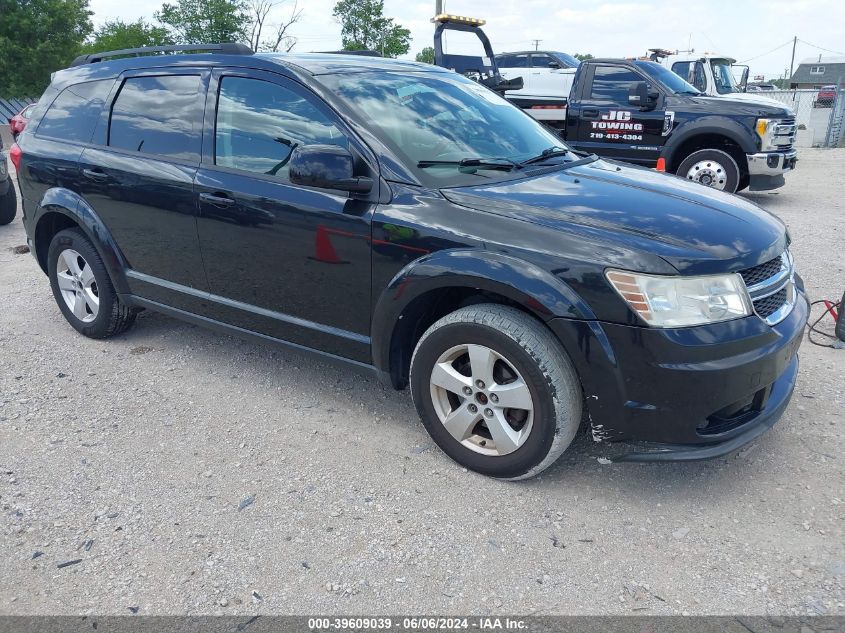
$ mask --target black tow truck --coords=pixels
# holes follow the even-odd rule
[[[566,108],[557,107],[558,121],[548,121],[546,103],[527,103],[522,98],[519,104],[525,111],[555,128],[563,140],[573,149],[668,172],[716,189],[733,192],[748,188],[752,191],[772,190],[785,184],[784,174],[796,167],[797,153],[794,147],[796,129],[795,114],[787,107],[707,96],[659,63],[638,59],[592,59],[581,63],[576,71]],[[435,17],[435,63],[475,79],[507,98],[512,86],[521,84],[520,78],[504,79],[499,73],[489,40],[482,30],[483,21],[460,16],[439,15]],[[442,34],[449,29],[475,33],[483,44],[485,56],[447,55],[442,52]]]

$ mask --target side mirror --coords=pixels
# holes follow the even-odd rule
[[[749,74],[750,69],[746,66],[743,70],[740,83],[740,87],[742,92],[747,92],[747,85]]]
[[[560,69],[561,67],[560,63],[556,61],[552,61],[548,63],[548,67],[551,69]]]
[[[345,148],[339,146],[314,144],[297,146],[293,151],[289,163],[289,178],[293,184],[352,192],[365,193],[370,191],[373,186],[373,180],[368,177],[357,177],[353,176],[354,164],[352,154]]]
[[[650,89],[646,82],[640,81],[632,85],[629,90],[628,103],[633,106],[637,106],[644,110],[650,110],[655,108],[659,97],[659,92]]]

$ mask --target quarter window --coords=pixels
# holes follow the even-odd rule
[[[261,80],[238,77],[223,77],[218,98],[215,143],[215,164],[219,166],[287,178],[289,160],[294,149],[300,145],[325,144],[348,147],[348,139],[316,105],[298,93],[279,85]]]
[[[199,162],[200,138],[194,126],[198,119],[197,99],[201,86],[199,75],[171,75],[135,77],[126,79],[112,108],[108,145],[116,148],[192,162]]]
[[[52,137],[64,140],[86,143],[90,141],[97,122],[103,109],[105,100],[114,81],[111,79],[82,83],[67,87],[58,96],[41,119],[36,132],[38,136]]]
[[[635,84],[644,80],[639,75],[627,69],[609,66],[597,66],[594,71],[594,75],[591,93],[591,100],[607,102],[613,104],[628,104],[629,89]]]

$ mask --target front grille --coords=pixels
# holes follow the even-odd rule
[[[782,267],[782,256],[778,257],[753,267],[740,271],[740,274],[743,278],[747,287],[753,286],[774,276],[779,273]]]
[[[770,325],[775,325],[788,316],[795,301],[796,291],[794,286],[792,261],[787,250],[780,256],[750,268],[739,271],[747,287],[756,314]]]
[[[753,301],[754,309],[761,318],[766,319],[777,311],[786,303],[788,296],[786,287],[776,293],[760,299]]]

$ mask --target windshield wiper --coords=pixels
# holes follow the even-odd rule
[[[547,159],[566,155],[570,153],[570,150],[560,147],[554,146],[544,150],[538,155],[525,160],[518,164],[522,166],[541,162]]]
[[[465,158],[460,160],[422,160],[417,163],[417,168],[425,168],[437,166],[456,166],[460,168],[472,168],[489,169],[507,171],[517,169],[522,165],[506,158],[492,158],[488,159],[482,158]]]

